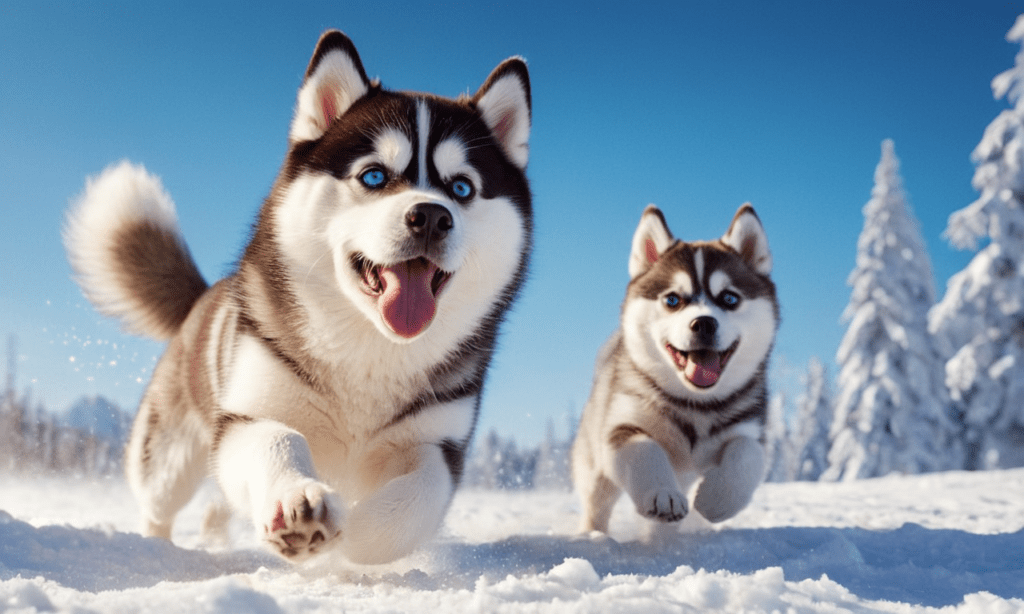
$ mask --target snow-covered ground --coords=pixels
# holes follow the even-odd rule
[[[462,491],[455,499],[443,531],[430,546],[400,562],[385,567],[358,567],[328,558],[302,567],[288,566],[263,551],[241,521],[232,524],[227,546],[204,546],[200,529],[211,491],[205,491],[183,513],[176,528],[175,545],[135,534],[135,506],[124,482],[0,477],[0,612],[222,613],[411,612],[840,612],[1024,612],[1024,470],[879,478],[844,484],[802,483],[762,485],[750,507],[737,517],[714,529],[688,518],[683,533],[649,530],[621,499],[612,521],[614,539],[573,535],[579,506],[571,493]]]

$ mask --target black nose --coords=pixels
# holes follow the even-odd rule
[[[437,241],[443,239],[453,227],[453,221],[450,211],[442,205],[434,203],[419,203],[411,208],[406,215],[406,223],[413,235],[423,237],[430,241]]]
[[[691,321],[690,326],[692,332],[703,337],[713,337],[717,330],[717,320],[710,316],[700,316]]]

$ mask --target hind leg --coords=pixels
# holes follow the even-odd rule
[[[152,402],[148,392],[140,407],[126,452],[126,471],[128,482],[139,506],[142,518],[141,531],[143,535],[160,537],[170,540],[175,516],[191,499],[207,472],[208,445],[204,427],[199,417],[182,411],[162,413],[158,405]]]
[[[615,503],[621,494],[621,490],[612,481],[602,474],[596,474],[592,479],[578,486],[583,507],[580,527],[580,531],[585,533],[593,531],[608,532],[609,520]]]
[[[608,523],[614,505],[621,493],[621,489],[603,473],[591,449],[588,431],[583,423],[572,450],[572,480],[582,505],[579,531],[583,533],[594,531],[608,532]]]

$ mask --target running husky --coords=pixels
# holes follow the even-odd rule
[[[234,273],[209,288],[200,275],[178,230],[174,206],[158,179],[124,162],[90,181],[68,219],[64,240],[84,294],[105,314],[118,317],[131,331],[170,341],[141,403],[127,451],[127,475],[143,514],[143,533],[170,538],[174,518],[210,471],[233,507],[247,515],[264,541],[286,558],[297,561],[335,544],[352,561],[380,564],[406,555],[437,530],[458,484],[499,326],[525,276],[532,235],[531,199],[525,174],[531,117],[528,71],[520,58],[500,63],[476,94],[455,99],[389,91],[369,79],[350,39],[331,30],[320,38],[298,94],[286,157]]]
[[[582,531],[607,531],[611,510],[622,489],[629,495],[641,515],[665,522],[680,521],[688,512],[685,492],[702,475],[693,507],[713,523],[732,517],[747,505],[765,470],[763,435],[766,413],[766,369],[779,319],[775,288],[769,276],[773,264],[763,227],[750,204],[740,207],[725,235],[718,241],[688,243],[674,240],[660,211],[651,204],[644,212],[634,236],[629,263],[630,280],[621,315],[621,325],[602,350],[597,362],[594,387],[582,416],[572,455],[573,479],[583,501]]]

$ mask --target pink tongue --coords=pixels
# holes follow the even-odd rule
[[[720,355],[716,352],[691,352],[688,359],[685,369],[685,377],[695,385],[701,387],[709,387],[714,385],[719,379],[721,372],[721,364]]]
[[[425,259],[417,259],[400,263],[391,267],[383,267],[380,274],[384,289],[378,303],[378,307],[385,322],[397,334],[405,338],[412,338],[422,332],[430,323],[435,314],[436,304],[432,288],[432,281],[437,267]]]

